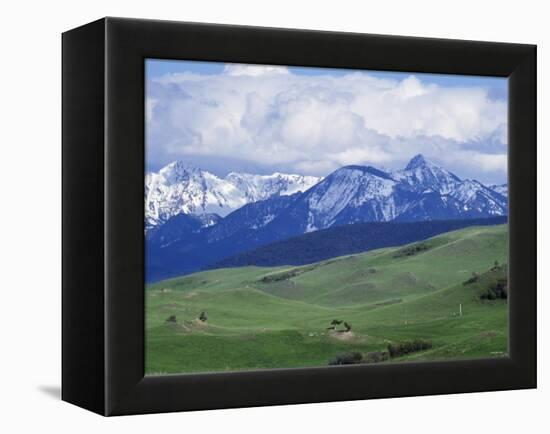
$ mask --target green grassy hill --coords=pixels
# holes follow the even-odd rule
[[[487,227],[474,227],[444,234],[419,243],[336,258],[305,266],[228,268],[202,272],[149,285],[146,289],[146,369],[149,374],[287,367],[323,366],[339,352],[357,351],[362,353],[384,350],[387,344],[417,339],[430,340],[433,344],[432,349],[404,356],[398,360],[493,356],[504,355],[507,350],[507,306],[505,300],[487,300],[480,298],[496,281],[506,276],[506,268],[501,266],[490,272],[495,262],[507,263],[507,225]],[[351,323],[351,333],[337,333],[326,330],[333,318]],[[481,273],[474,283],[464,285],[474,272]],[[197,320],[201,312],[206,312],[208,320],[204,322]],[[174,314],[176,322],[165,321]]]

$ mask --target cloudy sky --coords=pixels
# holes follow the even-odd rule
[[[506,183],[507,149],[507,79],[496,78],[292,67],[245,65],[210,62],[171,61],[148,59],[146,63],[146,168],[153,171],[174,160],[181,160],[223,176],[230,170],[264,174],[279,172],[326,175],[340,166],[351,164],[367,164],[389,169],[403,168],[412,156],[421,153],[462,177],[475,179],[487,183]]]

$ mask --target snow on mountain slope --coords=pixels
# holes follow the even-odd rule
[[[316,177],[291,174],[275,173],[271,175],[258,175],[232,172],[226,176],[225,180],[229,181],[237,188],[244,193],[249,202],[254,202],[266,199],[271,196],[276,195],[291,195],[297,192],[306,190],[317,183],[321,179]]]
[[[490,185],[489,188],[506,197],[508,196],[508,185],[506,184],[502,184],[498,185],[494,184],[492,185]]]
[[[194,167],[188,166],[181,162],[174,162],[164,167],[157,173],[147,174],[145,188],[145,204],[146,228],[150,228],[165,222],[171,217],[180,213],[191,214],[216,214],[223,216],[231,211],[244,205],[246,201],[243,194],[234,185],[223,180],[210,173]]]
[[[166,222],[169,218],[181,213],[188,214],[216,214],[223,217],[248,203],[269,198],[274,195],[289,195],[300,191],[304,191],[318,182],[319,178],[306,176],[277,173],[265,176],[235,173],[231,173],[224,178],[219,177],[206,171],[187,165],[179,160],[164,167],[157,173],[147,173],[145,180],[145,225],[147,230]]]
[[[452,193],[462,182],[457,176],[438,166],[426,159],[423,155],[419,154],[412,158],[404,170],[396,171],[391,173],[392,178],[409,185],[415,192],[422,192],[430,190],[438,193],[444,195]]]
[[[371,167],[353,166],[346,166],[334,172],[314,187],[308,192],[306,201],[309,208],[309,215],[306,231],[310,232],[316,229],[330,227],[335,221],[337,216],[348,207],[353,208],[359,208],[369,202],[378,204],[376,213],[379,220],[386,221],[395,218],[395,212],[391,198],[396,182],[387,174]]]

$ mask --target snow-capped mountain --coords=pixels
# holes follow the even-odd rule
[[[181,213],[186,214],[216,214],[223,217],[235,210],[249,203],[265,199],[275,195],[290,195],[300,191],[304,191],[318,182],[320,178],[300,175],[276,173],[272,175],[258,175],[235,173],[228,174],[225,178],[221,178],[209,172],[187,165],[180,161],[176,161],[164,167],[158,173],[147,173],[145,180],[145,225],[147,230],[162,224],[172,217]]]
[[[345,166],[332,173],[306,192],[288,209],[283,212],[288,215],[287,224],[299,225],[305,233],[334,226],[362,222],[398,220],[403,221],[438,220],[465,218],[480,218],[507,215],[507,202],[505,197],[475,180],[464,180],[429,161],[421,155],[416,155],[403,170],[392,172],[384,172],[369,166]]]

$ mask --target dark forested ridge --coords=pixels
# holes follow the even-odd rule
[[[456,220],[443,220],[412,222],[374,222],[345,225],[317,231],[268,244],[224,259],[207,268],[239,267],[249,265],[267,266],[288,265],[301,265],[315,262],[334,257],[357,253],[385,247],[397,246],[422,240],[443,233],[467,227],[503,224],[507,222],[506,216],[492,218]]]

